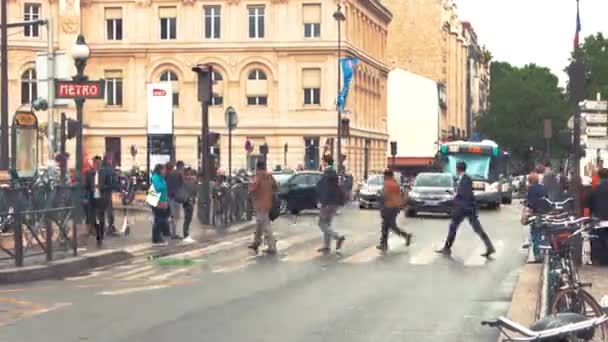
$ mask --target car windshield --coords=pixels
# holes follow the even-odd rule
[[[451,174],[456,176],[456,164],[460,161],[464,161],[467,166],[466,173],[474,180],[487,180],[489,176],[491,157],[487,155],[467,154],[457,154],[453,155],[448,155],[447,163],[445,163],[443,172]]]
[[[368,182],[368,185],[378,186],[379,185],[383,185],[383,177],[379,175],[374,175],[369,178],[367,184]]]
[[[289,178],[293,176],[293,174],[273,174],[273,177],[278,184],[279,185],[281,185],[285,183]]]
[[[421,174],[416,178],[415,183],[415,187],[451,187],[453,183],[452,182],[452,176],[444,174]]]

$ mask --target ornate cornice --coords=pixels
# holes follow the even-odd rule
[[[152,1],[150,0],[135,0],[137,6],[143,7],[147,7],[150,6]]]
[[[193,4],[197,1],[195,0],[182,0],[183,4],[186,5],[195,5]]]

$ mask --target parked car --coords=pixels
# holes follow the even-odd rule
[[[416,178],[412,189],[409,193],[409,199],[406,211],[406,216],[411,217],[416,216],[417,213],[421,212],[442,213],[451,214],[454,198],[456,191],[455,187],[456,183],[452,175],[447,173],[420,173]]]
[[[322,177],[322,173],[317,171],[302,171],[290,174],[285,177],[282,175],[273,175],[279,186],[279,197],[281,204],[281,214],[289,212],[296,214],[303,210],[314,209],[318,209],[319,199],[318,194],[315,187]]]
[[[384,176],[381,174],[373,174],[368,177],[369,178],[361,183],[360,188],[358,192],[359,201],[359,205],[361,209],[368,208],[380,208],[381,204],[383,187],[384,185]],[[400,172],[395,172],[394,177],[398,184],[399,184],[403,194],[407,191],[403,183],[402,182],[402,178]]]

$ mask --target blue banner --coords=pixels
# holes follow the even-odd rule
[[[359,59],[352,57],[345,57],[340,60],[343,76],[343,85],[341,90],[337,98],[337,107],[340,112],[344,111],[345,106],[348,94],[351,81],[354,75],[355,70]]]

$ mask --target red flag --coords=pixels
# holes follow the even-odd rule
[[[574,38],[574,49],[577,49],[579,46],[579,36],[581,29],[581,25],[579,7],[579,1],[577,0],[577,9],[576,26],[576,30]]]

